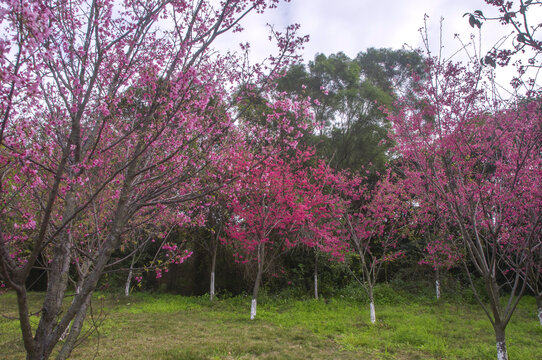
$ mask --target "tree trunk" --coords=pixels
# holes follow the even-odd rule
[[[72,322],[70,327],[68,327],[69,331],[66,341],[57,356],[57,360],[64,360],[68,358],[82,330],[84,321],[86,317],[87,310],[91,300],[92,295],[89,293],[87,300],[84,301],[83,305],[77,314]]]
[[[262,276],[263,269],[264,249],[265,244],[258,244],[258,264],[257,269],[258,267],[256,278],[254,285],[252,297],[250,319],[253,320],[256,315],[257,303],[258,293]]]
[[[133,274],[133,269],[135,262],[135,253],[134,256],[132,258],[130,267],[127,278],[125,286],[125,296],[129,296],[130,293],[131,281]]]
[[[57,325],[57,320],[62,311],[62,304],[68,283],[69,277],[71,243],[68,234],[64,233],[59,239],[54,249],[53,261],[51,263],[48,275],[48,282],[46,294],[43,303],[42,313],[40,319],[34,338],[34,350],[32,355],[28,355],[27,359],[47,359],[50,355],[56,342],[51,340],[51,335]],[[64,326],[62,332],[66,331]]]
[[[540,323],[541,327],[542,325],[542,294],[539,294],[535,296],[538,309],[538,316]]]
[[[314,276],[314,293],[315,299],[318,299],[318,270],[317,266],[318,260],[318,254],[319,253],[315,252],[315,257]]]
[[[212,256],[211,267],[210,288],[210,301],[213,301],[215,297],[215,270],[216,266],[217,248],[218,247],[216,243],[213,246],[213,251]]]
[[[376,322],[376,316],[374,300],[373,288],[369,284],[369,290],[370,308],[370,319],[372,324],[375,324]]]
[[[127,220],[126,214],[129,189],[126,185],[121,192],[120,198],[111,223],[110,232],[98,254],[92,261],[92,270],[78,281],[78,293],[74,295],[73,299],[68,308],[63,310],[61,307],[68,279],[68,273],[71,259],[69,252],[71,244],[70,239],[61,239],[55,248],[54,256],[50,268],[47,291],[40,321],[36,334],[32,351],[28,351],[27,359],[43,360],[48,359],[63,333],[73,319],[73,324],[67,339],[61,350],[61,354],[67,358],[73,349],[80,334],[85,317],[89,300],[96,287],[105,267],[110,259],[114,250],[120,246],[120,236]],[[126,182],[130,183],[131,172],[129,168]],[[62,312],[63,316],[58,320]]]
[[[440,299],[441,295],[440,286],[440,280],[439,271],[437,267],[436,272],[436,277],[435,284],[436,296],[437,300]]]
[[[31,358],[34,351],[34,346],[32,330],[29,316],[29,312],[27,294],[26,289],[23,285],[20,288],[16,289],[17,293],[17,297],[18,311],[20,320],[20,324],[23,337],[23,341],[25,349],[27,352],[27,358]]]
[[[64,331],[69,326],[69,322],[61,328],[61,332],[56,339],[53,333],[60,329],[58,319],[63,311],[62,306],[69,280],[69,272],[72,258],[71,254],[73,245],[71,234],[71,225],[70,223],[54,241],[53,258],[49,266],[47,277],[47,287],[43,303],[40,320],[34,336],[34,346],[33,351],[29,352],[27,348],[28,359],[47,359]],[[75,199],[76,186],[72,186],[66,195],[65,200],[65,208],[63,212],[63,217],[69,217],[74,213],[76,208]]]
[[[71,327],[73,326],[73,320],[65,329],[63,333],[60,338],[60,342],[61,341],[65,340],[68,335],[69,335]],[[75,293],[76,295],[80,293],[80,284],[77,284],[76,286]],[[86,310],[85,313],[86,315]]]
[[[508,356],[507,352],[505,336],[505,329],[499,324],[495,324],[494,326],[496,337],[497,359],[498,360],[508,360]]]
[[[250,319],[252,320],[256,317],[257,303],[258,293],[261,279],[261,275],[260,266],[258,266],[258,271],[254,285],[253,290],[252,298],[251,307]]]

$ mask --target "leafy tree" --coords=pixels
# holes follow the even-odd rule
[[[333,167],[340,170],[344,169],[359,170],[364,166],[374,173],[382,171],[387,160],[387,151],[392,145],[388,138],[389,125],[382,108],[391,108],[394,100],[399,93],[408,92],[411,85],[411,73],[422,73],[423,63],[418,53],[401,50],[377,49],[368,49],[366,53],[361,51],[355,59],[351,59],[343,53],[328,55],[319,54],[306,66],[298,64],[291,67],[285,77],[279,79],[279,89],[294,93],[309,96],[314,102],[312,107],[318,132],[310,141],[318,150],[319,154],[329,159]]]

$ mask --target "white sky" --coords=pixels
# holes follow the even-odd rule
[[[292,23],[299,23],[301,27],[300,34],[309,34],[311,39],[303,53],[305,60],[311,60],[317,52],[329,54],[341,51],[352,57],[359,52],[371,47],[401,48],[405,43],[415,48],[422,45],[418,29],[423,26],[424,13],[429,15],[428,23],[431,38],[437,42],[439,37],[440,18],[444,16],[443,38],[446,48],[457,50],[460,45],[453,35],[458,32],[467,42],[470,33],[478,34],[478,31],[471,28],[463,14],[479,9],[486,15],[497,13],[482,0],[389,0],[385,1],[363,0],[293,0],[289,3],[281,3],[278,8],[269,10],[264,15],[252,14],[242,22],[246,30],[242,36],[238,34],[224,38],[219,47],[235,49],[242,38],[252,44],[253,56],[260,57],[269,52],[266,23],[274,24],[277,29]],[[488,37],[486,46],[488,50],[497,39],[495,27],[487,23],[483,27],[483,36]],[[505,30],[498,25],[499,35],[505,35]]]
[[[461,43],[453,35],[458,33],[463,42],[469,43],[471,34],[476,35],[476,47],[479,43],[479,31],[470,27],[467,17],[462,17],[465,13],[481,9],[486,17],[498,15],[496,8],[487,5],[483,0],[322,0],[291,0],[291,3],[281,3],[278,8],[269,10],[264,15],[252,14],[242,22],[245,30],[242,34],[229,35],[225,37],[215,46],[221,49],[237,50],[240,42],[250,42],[253,61],[262,60],[272,49],[267,39],[268,33],[266,23],[274,24],[277,29],[282,28],[291,23],[299,23],[301,27],[300,34],[310,34],[310,41],[302,52],[305,61],[313,60],[316,53],[323,53],[327,55],[341,51],[352,57],[370,47],[400,49],[405,44],[413,48],[423,47],[419,30],[424,24],[424,14],[428,14],[428,30],[433,54],[437,54],[439,46],[440,29],[440,17],[444,18],[442,30],[443,56],[447,58],[461,48]],[[494,22],[486,22],[482,27],[481,37],[482,55],[486,54],[496,42],[512,31]],[[538,17],[531,13],[530,18],[539,22],[542,16],[539,12]],[[464,60],[465,57],[456,56],[454,60]]]

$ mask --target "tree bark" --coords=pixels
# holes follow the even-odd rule
[[[72,322],[71,326],[69,328],[69,332],[66,341],[63,345],[57,357],[57,360],[64,360],[68,358],[82,330],[84,321],[86,317],[87,310],[90,304],[92,294],[89,294],[87,298],[84,302],[80,310],[77,314]]]
[[[61,335],[60,340],[61,341],[65,340],[68,335],[69,335],[71,326],[73,326],[73,320],[66,328],[63,334]],[[80,290],[80,284],[76,285],[75,294],[79,294]],[[85,313],[86,315],[86,312]]]
[[[318,299],[318,266],[317,268],[318,261],[318,254],[319,253],[315,252],[315,257],[314,276],[314,293],[315,299]]]
[[[497,360],[508,360],[508,356],[507,352],[505,336],[505,328],[496,323],[494,326],[496,337],[496,338]]]
[[[26,288],[22,286],[16,289],[17,293],[17,300],[20,323],[23,339],[24,346],[27,353],[27,358],[31,358],[35,352],[31,325],[29,317],[29,312],[27,295]]]
[[[133,274],[133,269],[135,262],[135,253],[132,257],[131,263],[127,278],[125,286],[125,296],[129,296],[130,293],[131,281]]]
[[[263,271],[264,249],[265,245],[260,243],[258,246],[258,268],[256,278],[253,289],[252,299],[251,306],[251,312],[250,319],[253,320],[256,315],[258,294],[262,276]]]
[[[369,290],[370,308],[370,319],[372,324],[375,324],[376,322],[376,314],[374,300],[373,288],[369,284]]]
[[[211,263],[211,267],[210,288],[210,301],[213,301],[215,297],[215,274],[216,264],[217,250],[218,244],[216,243],[214,244],[213,245],[213,250]]]
[[[56,341],[52,339],[52,334],[57,325],[57,320],[62,311],[62,304],[67,287],[69,278],[71,243],[66,232],[55,245],[53,259],[51,263],[48,275],[48,282],[46,294],[43,303],[42,313],[40,319],[34,338],[34,356],[29,355],[28,359],[47,359],[50,355]],[[62,330],[64,333],[65,327]]]
[[[439,271],[437,267],[436,272],[436,277],[435,284],[436,296],[437,300],[439,300],[441,296],[440,285],[440,280]]]

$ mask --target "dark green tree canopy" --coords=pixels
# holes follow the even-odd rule
[[[378,49],[372,48],[360,53],[353,60],[341,52],[329,55],[319,54],[306,65],[298,64],[290,67],[286,76],[279,80],[279,89],[292,94],[310,96],[315,102],[313,109],[318,129],[308,141],[315,145],[320,155],[328,158],[335,169],[344,169],[359,170],[364,167],[370,168],[373,173],[382,171],[387,160],[387,151],[392,145],[387,136],[389,128],[383,109],[392,110],[394,101],[398,95],[409,91],[413,85],[411,79],[413,73],[423,74],[424,59],[416,52],[404,50]]]

